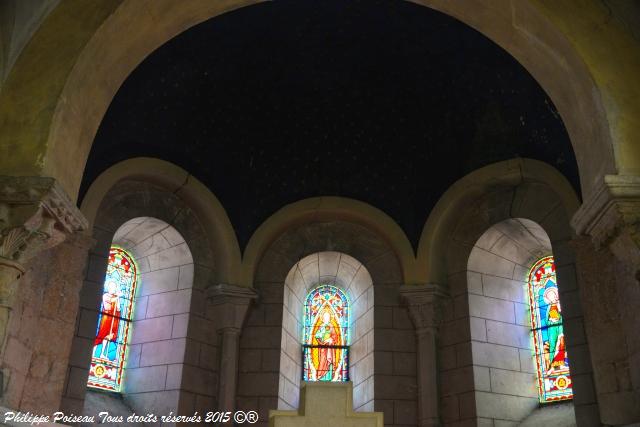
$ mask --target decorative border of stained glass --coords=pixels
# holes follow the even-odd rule
[[[528,294],[530,306],[530,315],[534,349],[534,357],[537,373],[539,398],[541,403],[546,403],[564,400],[572,399],[573,395],[569,364],[565,343],[561,310],[559,298],[554,260],[552,256],[547,256],[537,261],[530,270],[528,277]]]
[[[131,324],[134,297],[138,280],[136,263],[131,255],[123,249],[115,246],[110,249],[104,285],[102,300],[93,349],[88,381],[87,386],[109,391],[120,392],[122,379]]]
[[[349,380],[348,363],[349,342],[350,338],[349,329],[349,301],[344,292],[335,286],[328,284],[323,284],[310,291],[305,301],[303,343],[303,381],[332,381],[336,382]]]

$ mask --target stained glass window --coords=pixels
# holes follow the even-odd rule
[[[534,264],[530,271],[528,281],[528,292],[530,307],[531,324],[535,354],[534,355],[537,370],[539,398],[542,403],[571,399],[573,396],[571,379],[563,329],[563,322],[556,277],[556,271],[553,257],[549,256],[541,259]]]
[[[324,284],[312,290],[306,298],[304,316],[303,349],[303,381],[348,381],[349,323],[349,303],[345,294],[338,288],[332,285]]]
[[[104,390],[120,392],[128,338],[131,326],[133,303],[137,281],[137,269],[134,261],[130,254],[118,247],[112,247],[110,251],[104,285],[100,312],[94,342],[88,382],[88,386]]]

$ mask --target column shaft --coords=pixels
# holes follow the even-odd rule
[[[235,400],[237,384],[237,378],[239,351],[239,340],[240,330],[235,328],[225,328],[222,332],[221,354],[218,392],[219,400],[219,409],[222,411],[233,411],[235,408]]]

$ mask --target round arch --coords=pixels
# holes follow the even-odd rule
[[[417,264],[421,268],[420,277],[424,278],[425,283],[446,284],[451,267],[447,265],[447,251],[452,251],[450,243],[453,235],[461,236],[458,230],[463,217],[472,222],[483,222],[473,233],[465,237],[465,241],[473,245],[482,232],[494,224],[510,217],[528,217],[526,210],[533,204],[544,201],[541,196],[544,191],[552,191],[555,199],[552,211],[546,211],[547,217],[530,218],[544,224],[552,224],[552,220],[559,216],[558,226],[546,230],[552,240],[564,240],[569,230],[568,221],[576,212],[580,204],[579,199],[566,179],[557,170],[543,162],[531,159],[516,159],[496,163],[479,169],[458,180],[440,199],[429,216],[422,232],[418,247]],[[496,200],[496,206],[489,206],[487,215],[472,219],[466,216],[470,206],[477,203],[482,198],[491,198],[491,194],[501,194],[505,192],[511,193],[507,199],[499,195],[500,200]],[[535,209],[536,214],[540,215],[543,211]]]
[[[571,242],[576,238],[569,221],[579,206],[578,199],[568,182],[558,171],[545,163],[529,159],[517,159],[490,165],[475,171],[458,181],[442,196],[427,221],[419,244],[418,263],[424,270],[428,282],[446,286],[450,298],[443,301],[443,322],[441,326],[439,350],[443,355],[462,347],[464,354],[456,352],[459,362],[442,365],[441,372],[447,385],[441,391],[443,398],[458,392],[451,384],[467,373],[463,373],[468,360],[486,367],[488,358],[481,360],[484,355],[492,354],[492,343],[482,339],[480,326],[488,319],[520,328],[525,310],[514,311],[519,298],[524,294],[523,280],[535,256],[553,253],[567,331],[567,350],[575,364],[571,374],[574,385],[574,408],[577,418],[600,420],[599,408],[594,398],[593,373],[590,361],[595,349],[581,329],[587,321],[581,303],[581,288],[575,250]],[[489,389],[477,392],[477,417],[506,419],[505,413],[495,414],[489,410]],[[512,421],[525,416],[537,405],[536,395],[529,395],[529,408],[516,417],[515,412],[509,415]],[[544,244],[525,251],[527,235]],[[529,355],[527,331],[521,335],[525,354]],[[511,368],[521,367],[519,358],[511,359]],[[507,296],[509,286],[517,297]],[[505,368],[490,363],[491,368]],[[500,318],[500,312],[511,314]]]
[[[400,264],[403,275],[405,281],[413,281],[416,269],[414,252],[408,239],[400,227],[385,213],[365,203],[351,199],[336,197],[317,197],[303,200],[286,206],[278,211],[265,221],[254,233],[248,243],[244,253],[240,285],[252,286],[257,268],[263,256],[275,240],[279,238],[285,231],[310,222],[343,221],[354,223],[362,226],[378,234],[390,247]]]
[[[178,3],[168,0],[99,0],[89,10],[73,2],[63,2],[53,10],[27,44],[10,73],[0,94],[0,121],[3,125],[4,143],[0,148],[0,167],[6,174],[51,176],[59,180],[72,199],[76,199],[84,166],[100,121],[119,87],[133,69],[152,51],[168,40],[197,23],[234,9],[257,3],[257,0],[227,0],[221,1],[191,0]],[[634,135],[640,134],[640,123],[635,119],[640,113],[640,81],[634,78],[640,73],[640,51],[636,42],[602,4],[577,5],[577,0],[552,6],[541,0],[515,2],[490,0],[449,2],[440,0],[415,0],[414,2],[448,14],[483,33],[509,52],[538,80],[557,106],[570,135],[580,170],[583,193],[588,196],[606,173],[632,174],[640,172],[640,145]],[[136,38],[123,29],[132,25],[137,29]],[[593,37],[594,24],[599,29],[598,37]],[[38,70],[49,69],[45,78]],[[63,50],[50,48],[54,46],[66,46]]]
[[[215,267],[215,280],[219,283],[238,283],[240,272],[241,262],[240,248],[230,221],[222,205],[214,195],[199,181],[184,170],[173,164],[162,160],[151,158],[134,158],[116,164],[105,171],[91,184],[81,206],[81,211],[87,218],[89,222],[88,230],[93,230],[100,206],[110,190],[117,184],[125,180],[138,180],[159,186],[181,199],[189,208],[193,210],[207,236],[207,243],[213,258],[212,262]],[[171,218],[167,218],[167,222],[171,222]]]

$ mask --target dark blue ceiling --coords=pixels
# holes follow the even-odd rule
[[[365,201],[395,218],[415,246],[431,208],[453,182],[478,167],[513,157],[537,158],[559,169],[579,191],[577,164],[566,132],[554,105],[534,79],[507,53],[479,33],[452,18],[422,6],[395,0],[289,0],[264,3],[231,12],[191,28],[153,52],[123,83],[102,121],[86,166],[82,191],[104,170],[118,161],[137,156],[157,157],[178,164],[206,184],[225,206],[243,248],[259,224],[284,205],[305,198],[323,195],[343,196]]]

